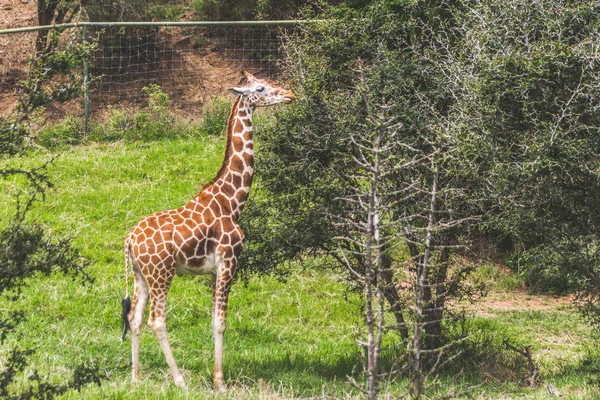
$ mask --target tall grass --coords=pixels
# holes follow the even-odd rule
[[[128,142],[140,141],[145,142],[183,138],[197,138],[203,136],[219,136],[225,132],[226,124],[231,106],[231,99],[224,97],[214,96],[204,107],[202,119],[194,123],[178,118],[172,113],[168,96],[163,92],[159,86],[153,84],[143,88],[143,92],[148,94],[148,104],[139,110],[135,110],[119,106],[109,106],[107,118],[92,121],[88,132],[85,131],[83,119],[69,116],[58,123],[45,126],[39,130],[36,136],[37,143],[44,147],[51,149],[65,149],[69,146],[93,143],[109,143],[124,140]]]

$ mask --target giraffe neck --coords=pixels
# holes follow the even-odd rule
[[[203,193],[213,195],[221,205],[221,210],[225,213],[231,213],[237,220],[248,197],[252,183],[254,168],[254,154],[252,132],[252,125],[253,107],[244,100],[242,96],[238,96],[235,101],[228,119],[227,128],[227,140],[225,154],[222,166],[213,180],[202,188],[198,197],[203,197]]]

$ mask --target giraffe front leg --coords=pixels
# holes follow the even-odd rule
[[[228,296],[232,281],[232,272],[235,267],[235,263],[231,262],[225,262],[214,280],[213,293],[213,302],[212,306],[213,312],[212,318],[214,342],[215,346],[215,364],[213,377],[214,381],[215,389],[220,392],[226,391],[226,386],[224,380],[223,367],[223,347],[224,335],[226,328],[226,319]]]

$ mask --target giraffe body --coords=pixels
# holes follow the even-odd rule
[[[242,246],[244,235],[238,224],[238,218],[248,197],[252,183],[254,155],[252,132],[252,115],[256,107],[291,102],[295,99],[294,94],[244,72],[243,86],[230,89],[237,97],[228,120],[226,152],[222,166],[214,179],[203,187],[196,197],[180,208],[155,213],[147,216],[131,229],[125,241],[125,259],[126,277],[130,263],[134,277],[134,294],[132,304],[128,305],[128,295],[124,301],[125,334],[129,328],[132,334],[132,377],[134,381],[139,380],[139,341],[146,304],[150,301],[150,313],[148,323],[160,344],[176,384],[180,386],[186,385],[174,359],[166,334],[166,298],[174,276],[189,274],[211,274],[213,278],[212,321],[215,346],[214,384],[218,390],[225,390],[222,368],[223,336],[225,331],[228,296]]]

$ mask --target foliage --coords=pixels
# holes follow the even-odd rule
[[[475,8],[477,17],[465,18],[463,24],[474,27],[484,23],[489,29],[469,36],[465,48],[478,49],[476,68],[479,76],[472,88],[473,117],[481,120],[480,127],[488,132],[489,145],[487,154],[491,155],[486,177],[494,182],[495,196],[486,222],[495,237],[509,237],[514,252],[511,264],[525,275],[527,284],[534,289],[560,292],[576,290],[581,287],[578,282],[595,274],[594,249],[598,240],[599,216],[594,210],[598,205],[598,153],[600,142],[595,133],[600,122],[597,104],[600,81],[594,70],[598,69],[595,47],[591,46],[597,39],[597,4],[592,2],[568,3],[561,7],[552,7],[550,3],[536,3],[531,7],[524,2],[512,1],[490,9],[481,4]]]
[[[227,121],[231,107],[231,99],[227,98],[227,97],[213,96],[209,102],[203,107],[202,119],[199,124],[199,131],[210,136],[219,136],[224,134],[227,125]]]
[[[151,2],[148,7],[147,15],[149,20],[168,21],[176,21],[180,19],[182,15],[186,10],[186,6],[182,4],[174,4],[170,1],[161,1]]]
[[[170,108],[170,100],[158,85],[153,84],[141,90],[148,95],[148,105],[139,110],[122,107],[109,107],[110,111],[106,120],[92,122],[89,132],[85,132],[82,119],[70,116],[55,124],[49,124],[41,128],[37,133],[35,139],[38,144],[50,149],[74,145],[87,144],[91,142],[108,143],[123,140],[129,142],[142,141],[146,142],[189,137],[212,136],[218,137],[224,135],[227,120],[231,106],[231,99],[224,97],[214,97],[205,106],[202,118],[194,122],[185,121],[176,117]]]
[[[483,219],[479,229],[505,250],[514,251],[513,262],[526,275],[529,286],[550,287],[541,277],[548,276],[558,283],[560,274],[570,276],[559,291],[571,287],[590,271],[591,260],[584,262],[576,254],[592,254],[581,246],[596,249],[598,226],[596,207],[598,200],[597,156],[599,141],[594,132],[598,125],[596,57],[595,41],[597,21],[596,3],[585,2],[554,9],[550,3],[536,3],[533,8],[518,0],[493,6],[484,2],[435,8],[424,2],[378,2],[372,9],[395,11],[395,22],[383,14],[371,20],[348,10],[331,12],[333,17],[346,18],[344,23],[328,22],[312,27],[312,45],[305,40],[293,46],[312,46],[290,71],[301,69],[308,71],[295,79],[301,98],[294,110],[283,110],[278,122],[281,139],[274,138],[270,157],[261,170],[283,171],[272,184],[275,191],[304,189],[327,196],[309,204],[316,209],[330,205],[337,187],[334,179],[318,187],[318,171],[328,168],[339,152],[340,141],[332,129],[332,110],[326,106],[352,78],[352,62],[357,56],[371,60],[383,46],[397,51],[395,62],[382,62],[378,69],[397,77],[397,85],[381,83],[388,90],[423,91],[421,96],[403,104],[403,131],[420,135],[436,127],[427,121],[447,120],[446,129],[451,129],[444,139],[458,151],[446,160],[464,162],[473,171],[467,175],[459,170],[447,170],[455,182],[470,191],[465,204],[480,209]],[[533,272],[546,264],[540,257],[543,248],[561,259],[561,267],[541,273]],[[310,164],[290,159],[315,142]],[[301,233],[294,241],[298,250],[312,246]],[[392,31],[397,39],[374,45],[369,38],[384,38]],[[293,131],[295,126],[302,126],[303,138],[290,138],[283,133]],[[318,234],[328,227],[326,219],[314,224]],[[282,176],[294,167],[303,171],[293,173],[294,180]],[[346,21],[351,18],[363,18],[359,27]],[[314,243],[323,242],[323,237],[316,234]],[[394,67],[400,59],[403,68]],[[350,111],[347,117],[360,114]],[[302,179],[311,179],[309,186]]]
[[[49,124],[39,129],[36,135],[36,142],[42,146],[49,148],[55,148],[80,144],[85,142],[85,131],[82,120],[73,116],[68,116],[59,122],[54,124]]]
[[[191,6],[192,9],[200,19],[209,20],[269,20],[292,19],[300,9],[312,3],[310,1],[302,0],[287,0],[283,1],[267,0],[256,0],[244,2],[239,2],[231,0],[220,1],[216,0],[193,0]],[[341,0],[331,0],[326,2],[332,4],[340,3]]]
[[[29,138],[27,129],[22,125],[8,119],[0,119],[0,154],[4,157],[10,157],[22,152]]]
[[[47,275],[58,270],[66,274],[81,275],[87,281],[91,281],[91,277],[86,274],[82,268],[81,258],[77,250],[72,248],[69,240],[56,240],[49,237],[42,227],[38,225],[25,224],[21,216],[0,233],[0,261],[3,266],[0,277],[0,294],[5,296],[18,295],[27,278],[40,274]]]
[[[83,4],[83,11],[90,21],[144,21],[149,20],[151,15],[156,12],[155,8],[165,3],[162,0],[152,1],[129,0],[116,2],[101,0],[94,0]]]
[[[32,278],[50,274],[59,271],[65,275],[80,276],[84,282],[92,282],[91,278],[84,270],[85,264],[77,249],[71,246],[71,239],[59,239],[50,234],[44,226],[26,221],[27,215],[36,200],[45,196],[45,191],[53,186],[47,171],[48,161],[37,166],[25,166],[22,160],[27,155],[30,138],[28,130],[19,122],[22,118],[11,120],[1,118],[0,123],[0,156],[2,160],[0,167],[0,177],[4,180],[10,179],[21,180],[28,189],[27,196],[17,195],[16,206],[12,220],[0,222],[0,299],[15,302],[19,299],[23,288]],[[53,398],[72,389],[79,390],[84,386],[92,382],[99,384],[101,379],[96,365],[81,365],[74,371],[73,381],[62,384],[55,384],[42,377],[34,370],[28,378],[28,385],[14,385],[16,377],[28,367],[28,359],[34,352],[13,347],[0,372],[0,396],[4,398],[24,399],[37,398]],[[21,324],[26,320],[26,313],[14,309],[0,317],[0,343],[4,344],[6,339]]]
[[[391,232],[403,239],[407,250],[391,253],[395,279],[410,281],[416,273],[425,284],[424,303],[428,338],[445,338],[440,326],[432,322],[444,319],[441,314],[448,296],[468,296],[474,289],[457,284],[470,272],[468,267],[451,275],[448,267],[453,253],[465,254],[470,245],[481,240],[503,243],[517,261],[530,286],[550,278],[543,287],[595,282],[598,233],[598,164],[599,88],[597,47],[598,5],[593,2],[576,3],[540,2],[468,2],[394,1],[377,1],[360,11],[339,7],[315,18],[323,21],[303,28],[287,39],[285,64],[299,99],[295,106],[278,114],[277,120],[267,127],[256,164],[265,195],[253,199],[244,218],[249,245],[244,256],[248,267],[263,271],[276,267],[278,262],[302,258],[309,252],[336,251],[336,238],[350,236],[359,245],[362,236],[353,236],[335,221],[342,214],[360,223],[365,207],[352,208],[343,202],[360,183],[361,170],[354,161],[361,156],[349,139],[365,129],[372,114],[357,99],[356,62],[365,62],[373,104],[393,110],[402,149],[389,158],[398,166],[407,166],[387,174],[381,184],[382,196],[389,192],[394,211],[385,221],[399,223]],[[402,304],[401,296],[388,296],[389,305]],[[424,345],[432,349],[441,343],[435,340]],[[426,261],[431,262],[431,271],[424,273]],[[348,253],[357,254],[359,249],[348,247]]]
[[[61,102],[66,102],[78,97],[82,91],[84,77],[82,73],[84,64],[89,59],[90,55],[97,47],[97,42],[93,41],[81,43],[76,36],[69,37],[69,41],[62,49],[56,49],[65,29],[54,29],[49,32],[48,40],[51,50],[39,54],[31,62],[29,75],[26,80],[20,83],[20,90],[22,94],[20,102],[20,112],[23,117],[28,116],[35,110],[56,101]],[[73,31],[71,35],[78,35],[78,31]]]

